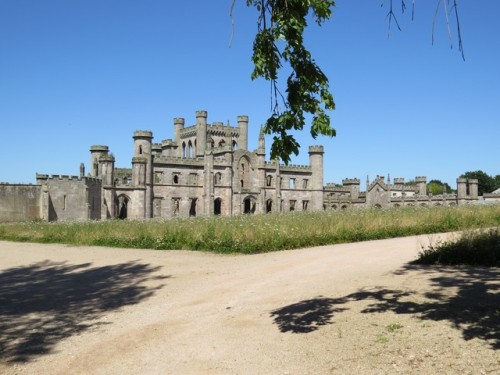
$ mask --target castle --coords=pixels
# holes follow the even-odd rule
[[[116,168],[114,157],[105,145],[90,146],[90,173],[85,174],[85,165],[80,164],[80,176],[71,176],[36,174],[36,184],[0,184],[0,222],[40,219],[51,221],[60,220],[99,220],[117,218],[141,219],[220,215],[227,216],[245,214],[328,209],[339,210],[360,207],[374,207],[378,208],[408,206],[457,205],[478,202],[477,180],[457,179],[457,194],[426,195],[426,177],[416,177],[414,185],[406,185],[403,178],[395,178],[392,184],[389,178],[377,177],[373,182],[367,181],[367,191],[360,192],[360,179],[345,179],[338,185],[323,182],[323,146],[309,146],[309,165],[285,165],[265,160],[265,139],[261,128],[256,151],[248,151],[248,116],[237,116],[237,127],[219,122],[207,123],[207,111],[196,111],[196,124],[186,127],[184,118],[174,118],[174,138],[154,144],[152,131],[137,131],[133,133],[134,151],[130,168]]]

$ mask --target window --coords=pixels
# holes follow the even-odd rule
[[[221,185],[222,183],[222,174],[219,172],[217,172],[214,176],[214,185]]]
[[[302,208],[305,212],[308,208],[309,201],[307,200],[303,200],[302,203]]]
[[[290,178],[290,189],[295,189],[296,185],[296,179],[294,178]]]
[[[271,175],[267,175],[266,180],[266,186],[270,187],[271,185],[272,187],[272,177]]]
[[[178,173],[174,173],[173,176],[173,183],[175,184],[179,184],[179,180],[180,178]]]
[[[308,187],[308,180],[306,179],[304,179],[302,185],[303,183],[303,189],[307,189]]]
[[[296,200],[290,200],[290,211],[294,211],[295,210]]]

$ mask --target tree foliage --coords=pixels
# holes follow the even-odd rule
[[[335,108],[333,97],[330,91],[328,78],[318,66],[304,45],[303,35],[307,25],[307,18],[311,13],[318,26],[331,17],[335,2],[330,0],[247,0],[247,5],[255,7],[259,13],[258,24],[258,31],[254,40],[252,60],[254,64],[252,79],[261,77],[271,82],[271,115],[267,120],[263,130],[267,134],[274,134],[271,150],[271,158],[289,162],[291,153],[298,154],[300,145],[290,132],[292,130],[303,130],[307,114],[313,115],[310,132],[314,139],[319,135],[335,136],[335,131],[330,124],[330,117],[326,112]],[[291,72],[286,80],[286,93],[281,92],[278,84],[280,69],[289,68]]]
[[[453,188],[452,190],[448,183],[433,179],[427,184],[427,191],[428,195],[430,193],[434,195],[438,195],[446,193],[450,193],[453,192]]]
[[[291,154],[298,154],[300,145],[290,132],[294,130],[303,131],[307,116],[312,116],[310,132],[314,139],[319,135],[336,136],[336,130],[331,127],[329,111],[335,109],[335,105],[327,77],[317,64],[304,44],[304,32],[308,25],[307,21],[310,17],[320,26],[332,17],[332,10],[335,5],[334,0],[246,0],[247,6],[255,8],[258,12],[258,30],[254,40],[252,60],[254,64],[252,79],[263,78],[271,82],[271,114],[264,125],[264,133],[273,135],[273,142],[271,148],[271,159],[280,159],[288,164]],[[455,17],[460,52],[464,57],[457,4],[458,0],[436,0],[436,16],[442,4],[451,42],[450,19]],[[393,6],[393,0],[387,0],[389,8],[387,16],[389,30],[393,21],[400,30]],[[280,88],[280,73],[284,70],[290,71],[286,81],[286,89],[284,93]],[[401,0],[401,13],[405,12],[408,0]],[[412,0],[412,19],[415,0]]]

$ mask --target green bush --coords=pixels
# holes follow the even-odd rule
[[[418,258],[414,263],[422,264],[459,265],[467,265],[493,267],[500,267],[500,230],[497,228],[479,232],[469,231],[463,234],[458,240],[445,242],[430,247],[420,253]]]

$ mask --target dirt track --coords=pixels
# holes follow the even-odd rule
[[[196,252],[132,250],[0,242],[0,374],[331,374],[500,374],[500,269],[416,267],[407,265],[429,240],[436,241],[437,236],[423,236],[331,246],[248,256],[221,256]]]

